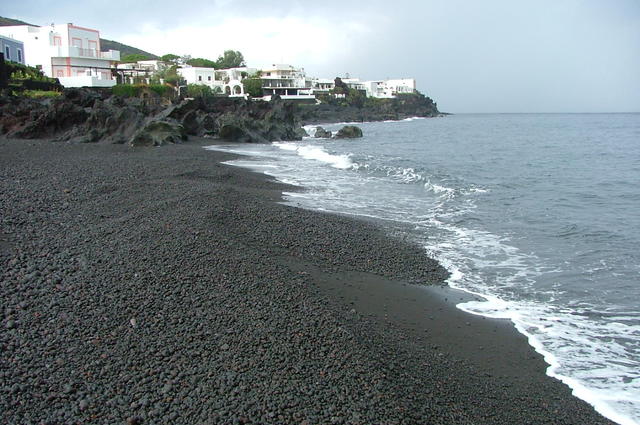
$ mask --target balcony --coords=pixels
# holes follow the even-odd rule
[[[75,46],[51,46],[50,53],[51,57],[65,57],[88,58],[115,61],[120,61],[120,51],[114,50],[103,52],[93,49],[80,48]]]

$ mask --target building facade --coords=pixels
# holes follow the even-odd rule
[[[60,25],[56,24],[43,27],[24,25],[0,27],[0,34],[22,41],[26,49],[25,64],[41,68],[44,74],[52,78],[58,78],[61,84],[66,87],[111,87],[117,83],[112,74],[112,70],[120,59],[120,52],[115,50],[102,52],[100,46],[100,38],[98,30],[81,27],[69,23]]]
[[[132,84],[141,83],[150,84],[153,78],[157,73],[166,69],[170,66],[170,63],[159,60],[143,60],[145,61],[140,61],[128,63],[121,63],[117,65],[117,73],[118,73],[122,83],[127,84]]]
[[[342,81],[350,88],[365,92],[367,97],[382,98],[395,98],[399,94],[408,94],[416,92],[416,83],[415,79],[397,79],[383,80],[361,81],[355,77],[350,79],[343,79]]]
[[[317,95],[327,94],[335,88],[335,80],[323,78],[307,78],[303,68],[296,68],[290,65],[280,64],[275,64],[270,67],[261,70],[261,76],[265,99],[277,94],[284,99],[315,99]],[[394,98],[399,94],[416,92],[416,79],[398,79],[367,81],[363,81],[358,78],[341,78],[342,82],[348,87],[365,93],[367,97],[384,98]],[[341,97],[345,95],[335,95]]]
[[[176,70],[188,84],[199,84],[208,86],[215,92],[228,95],[232,97],[246,97],[242,80],[248,76],[254,74],[257,70],[253,68],[243,67],[217,70],[213,68],[184,66]]]
[[[315,99],[312,84],[312,80],[307,78],[305,73],[304,68],[296,68],[291,65],[285,64],[273,64],[272,66],[262,69],[260,75],[264,96],[268,98],[275,95],[279,95],[283,99]]]
[[[9,61],[25,65],[24,54],[24,45],[22,41],[16,40],[12,38],[0,35],[0,52],[2,52],[4,56],[5,61]]]
[[[177,69],[178,74],[184,78],[188,84],[197,84],[206,85],[214,89],[215,73],[215,69],[206,67],[194,67],[188,66],[186,67],[182,67]]]

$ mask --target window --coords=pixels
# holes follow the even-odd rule
[[[210,76],[208,76],[208,81],[211,81],[212,79],[212,77]]]
[[[11,60],[10,51],[10,50],[9,46],[5,46],[5,60]]]
[[[23,62],[22,53],[21,49],[17,49],[17,59],[19,63],[22,63]]]
[[[202,81],[202,76],[198,76],[198,81]]]
[[[62,41],[60,36],[54,36],[53,38],[53,42],[54,46],[60,46],[62,45]]]

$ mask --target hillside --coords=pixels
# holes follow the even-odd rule
[[[0,26],[24,25],[35,25],[23,21],[10,18],[0,17]]]
[[[113,50],[119,50],[121,53],[121,57],[130,54],[141,54],[147,56],[151,59],[157,59],[158,56],[148,52],[142,50],[132,46],[127,45],[111,40],[101,38],[100,41],[102,51]],[[2,17],[0,15],[0,26],[23,25],[35,25],[19,20],[10,18]]]
[[[102,51],[113,50],[119,50],[121,53],[121,57],[131,54],[141,54],[149,57],[149,59],[158,59],[158,56],[132,46],[127,45],[111,40],[101,38],[100,41]]]

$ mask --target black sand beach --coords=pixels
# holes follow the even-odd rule
[[[572,396],[569,388],[545,375],[546,365],[509,323],[467,315],[454,307],[462,295],[440,287],[447,273],[418,247],[391,237],[373,223],[298,209],[277,203],[285,186],[253,173],[219,164],[229,155],[204,150],[205,140],[155,148],[132,148],[124,145],[52,143],[45,141],[0,139],[0,241],[2,326],[0,332],[0,419],[5,424],[546,424],[611,424],[585,403]]]

